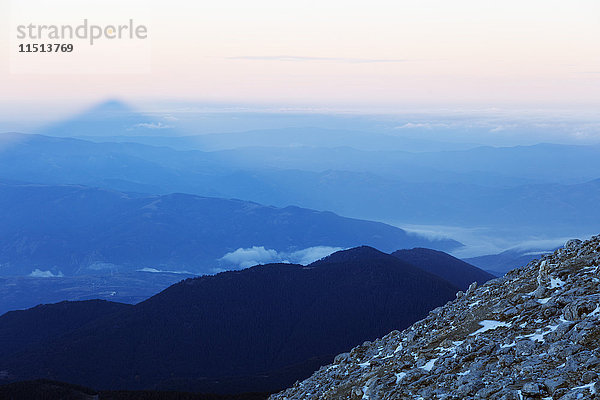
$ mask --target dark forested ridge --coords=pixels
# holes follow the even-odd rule
[[[402,329],[425,316],[428,311],[454,298],[458,288],[442,278],[369,247],[360,247],[336,253],[308,266],[289,264],[272,264],[185,280],[135,306],[125,306],[114,314],[99,316],[76,328],[43,341],[22,346],[19,352],[0,359],[1,376],[10,380],[34,379],[41,377],[80,384],[98,389],[161,389],[225,393],[279,390],[307,376],[320,366],[331,361],[333,356],[367,340],[371,340],[395,329]],[[46,329],[37,316],[23,324],[15,323],[12,331]],[[18,314],[9,312],[4,318],[38,313],[44,308],[35,308]],[[64,303],[54,307],[80,307],[79,303]],[[10,324],[4,324],[4,336],[11,336]]]
[[[38,380],[26,381],[0,385],[0,399],[21,400],[265,400],[269,395],[269,393],[245,393],[225,395],[170,391],[100,391],[77,385],[44,379],[38,379]]]
[[[28,310],[18,311],[12,311],[0,316],[0,358],[3,358],[27,348],[61,336],[99,318],[130,309],[131,305],[100,300],[90,300],[73,302],[65,301],[53,304],[39,305]]]
[[[408,250],[398,250],[390,254],[403,261],[419,267],[429,272],[442,277],[461,289],[466,290],[473,281],[482,284],[495,277],[495,276],[462,260],[456,258],[444,252],[423,248],[415,248]]]

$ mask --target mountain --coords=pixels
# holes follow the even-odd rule
[[[163,119],[136,111],[127,104],[118,100],[108,100],[80,113],[80,114],[42,129],[43,133],[50,136],[66,137],[81,136],[145,136],[166,135],[177,135],[178,131],[171,123]]]
[[[399,250],[390,254],[396,257],[403,261],[414,265],[431,273],[441,277],[463,290],[467,290],[471,283],[475,282],[482,284],[495,277],[495,276],[468,263],[443,252],[424,248],[416,248],[408,250]]]
[[[41,304],[55,303],[65,300],[74,301],[100,299],[123,303],[134,304],[144,300],[172,285],[186,278],[196,276],[191,274],[154,271],[150,270],[125,273],[114,273],[110,274],[99,272],[94,275],[62,276],[52,276],[51,271],[43,271],[37,270],[37,276],[22,276],[0,277],[0,316],[9,311],[26,309]]]
[[[100,300],[91,300],[87,301],[69,302],[66,301],[54,304],[40,305],[25,311],[12,311],[0,316],[0,359],[18,352],[24,348],[37,345],[49,339],[56,338],[79,327],[104,316],[121,312],[130,309],[131,305]],[[35,325],[39,328],[32,329]]]
[[[413,151],[417,152],[451,150],[464,150],[480,146],[472,143],[456,143],[368,131],[361,131],[354,129],[337,129],[306,126],[271,129],[245,130],[241,132],[213,133],[179,136],[129,136],[78,136],[84,139],[99,142],[133,142],[157,146],[167,146],[179,150],[187,150],[216,151],[256,147],[267,148],[299,148],[303,147],[316,148],[337,148],[343,146],[369,151]]]
[[[600,259],[600,235],[586,242],[572,240],[560,249],[479,287],[473,286],[465,293],[459,293],[456,300],[432,311],[427,317],[403,331],[392,331],[382,338],[366,343],[336,357],[333,363],[321,368],[308,379],[271,398],[271,400],[350,399],[386,400],[391,399],[588,399],[597,398],[600,388],[598,369],[600,365],[600,280],[598,276],[598,263]]]
[[[170,391],[98,391],[77,385],[45,379],[38,379],[36,380],[19,382],[0,385],[0,398],[14,400],[27,399],[60,400],[264,400],[268,397],[268,393],[247,393],[227,395],[207,394]]]
[[[254,249],[274,258],[302,254],[327,247],[333,250],[364,244],[375,246],[385,251],[418,245],[427,245],[439,248],[459,247],[459,242],[448,240],[433,241],[408,234],[403,230],[381,223],[344,218],[330,212],[322,212],[295,207],[280,208],[265,206],[250,202],[176,194],[159,196],[131,194],[81,186],[12,185],[0,183],[0,270],[0,275],[27,275],[38,269],[54,275],[91,274],[101,272],[132,271],[145,268],[196,273],[214,273],[216,268],[239,268],[238,249]],[[222,258],[232,252],[235,260]]]
[[[541,255],[553,251],[551,250],[540,251],[540,249],[523,249],[517,248],[515,249],[509,249],[497,254],[484,255],[465,259],[464,261],[470,263],[495,275],[496,276],[501,276],[512,269],[520,266],[524,266]]]
[[[19,352],[7,357],[0,357],[0,375],[10,380],[22,380],[42,377],[104,389],[171,389],[207,392],[240,392],[277,390],[309,375],[320,365],[330,362],[335,354],[394,329],[402,329],[426,315],[428,311],[454,298],[458,288],[446,281],[419,268],[369,247],[359,247],[339,252],[307,266],[292,264],[270,264],[182,281],[143,302],[114,314],[99,318],[36,345],[22,346]],[[16,314],[8,313],[4,318],[18,315],[21,324],[6,325],[3,341],[12,340],[15,332],[42,329],[37,314],[44,309],[33,309]],[[62,307],[75,307],[80,303],[63,303]]]
[[[403,152],[367,152],[350,149],[298,149],[278,148],[264,149],[252,156],[248,149],[224,152],[177,151],[167,147],[156,147],[133,143],[98,143],[82,140],[34,135],[12,134],[0,151],[0,179],[41,184],[79,184],[121,191],[153,194],[186,193],[210,197],[235,198],[282,207],[293,205],[320,210],[329,210],[344,216],[390,222],[402,226],[406,224],[469,227],[481,227],[501,233],[502,239],[517,244],[543,232],[550,239],[567,235],[585,235],[596,230],[600,221],[596,206],[600,195],[600,185],[595,166],[598,152],[593,146],[565,148],[549,146],[518,149],[479,149],[495,161],[496,169],[485,167],[485,157],[474,154],[465,155],[460,152],[414,154]],[[549,159],[560,159],[563,149],[569,160],[578,159],[581,163],[570,165],[558,162],[548,174],[536,174],[537,167],[534,163]],[[459,162],[462,156],[478,161],[471,168]],[[518,158],[518,168],[512,168],[512,155]],[[529,171],[530,176],[525,177],[519,168]],[[536,154],[528,159],[528,151]],[[448,161],[437,162],[438,157]]]

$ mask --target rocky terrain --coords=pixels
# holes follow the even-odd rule
[[[558,399],[563,400],[600,398],[600,235],[587,241],[571,240],[563,247],[480,287],[473,283],[466,293],[458,292],[456,300],[434,310],[427,317],[401,332],[395,331],[373,342],[368,342],[336,357],[333,364],[322,367],[310,378],[277,395],[272,396],[270,400],[315,399],[497,399],[507,400]]]

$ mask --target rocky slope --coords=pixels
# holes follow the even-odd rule
[[[587,241],[571,240],[563,248],[532,262],[478,288],[473,284],[466,293],[457,292],[457,299],[431,312],[428,317],[402,332],[394,331],[372,343],[367,342],[348,353],[338,355],[333,364],[323,367],[308,379],[279,394],[272,396],[270,400],[315,399],[500,399],[504,400],[557,399],[563,400],[600,398],[600,235]]]

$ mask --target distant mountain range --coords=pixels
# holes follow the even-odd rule
[[[528,237],[542,232],[550,237],[587,234],[594,231],[600,222],[596,207],[600,194],[600,161],[598,148],[593,146],[542,145],[512,148],[478,148],[465,151],[423,153],[364,151],[348,148],[273,147],[243,148],[217,152],[183,151],[134,143],[96,143],[82,140],[34,135],[3,134],[5,142],[0,151],[0,180],[46,184],[81,184],[121,191],[153,194],[184,193],[223,198],[237,198],[280,207],[294,205],[320,210],[329,210],[345,216],[407,224],[422,224],[512,229],[512,236]],[[558,161],[546,165],[549,159]]]
[[[408,234],[404,230],[380,223],[344,218],[330,212],[322,212],[295,207],[277,208],[239,200],[229,200],[182,194],[174,194],[159,196],[129,194],[108,190],[69,185],[57,186],[0,184],[0,271],[0,275],[27,275],[38,270],[51,276],[125,272],[146,268],[199,274],[212,273],[225,269],[238,268],[246,262],[261,262],[261,254],[274,260],[293,261],[293,257],[308,258],[309,262],[335,250],[365,244],[375,246],[385,251],[421,246],[449,249],[459,247],[460,243],[450,240],[431,240]]]
[[[497,276],[502,276],[509,271],[515,268],[525,266],[531,261],[537,259],[543,254],[550,253],[557,249],[548,249],[544,251],[532,249],[510,249],[500,253],[469,258],[465,258],[464,261],[476,266],[481,269],[485,270]]]
[[[427,269],[460,278],[473,275],[475,268],[441,253],[418,249],[399,254],[405,258],[412,258],[415,265],[368,247],[359,247],[339,252],[306,266],[294,264],[271,264],[185,280],[134,306],[101,301],[67,302],[7,313],[0,318],[0,375],[5,382],[43,377],[104,389],[172,389],[222,393],[277,390],[307,376],[338,353],[395,329],[402,329],[426,315],[428,311],[454,298],[457,291],[466,288],[466,284],[458,287]]]
[[[343,124],[334,116],[319,114],[296,114],[296,118],[289,114],[280,114],[218,113],[218,122],[214,124],[215,115],[205,113],[190,126],[180,119],[194,114],[186,113],[177,117],[163,113],[147,113],[136,111],[127,104],[117,100],[108,100],[63,121],[41,128],[35,132],[44,135],[62,137],[77,137],[92,141],[133,142],[157,146],[167,146],[180,150],[192,150],[211,151],[258,146],[277,147],[303,146],[316,147],[332,147],[347,146],[368,150],[389,150],[412,151],[455,150],[476,147],[478,144],[449,142],[438,140],[425,139],[419,134],[409,137],[405,134],[373,132],[362,124],[358,124],[360,117],[345,115]],[[259,126],[274,126],[269,129],[257,129],[248,119],[255,119]],[[275,121],[283,117],[287,122]],[[188,125],[187,130],[180,125]],[[233,123],[237,119],[241,124]],[[297,127],[288,127],[292,124]]]

